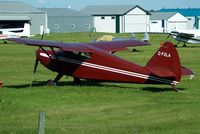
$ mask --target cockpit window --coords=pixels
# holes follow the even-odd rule
[[[89,58],[90,58],[90,54],[89,53],[81,52],[73,52],[69,51],[59,50],[56,55],[59,57],[65,58],[76,59],[74,60],[79,60],[83,61]]]

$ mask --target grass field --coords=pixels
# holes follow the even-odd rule
[[[40,111],[45,112],[46,118],[46,126],[45,130],[47,134],[106,134],[131,134],[136,133],[141,134],[145,133],[149,134],[156,133],[177,134],[200,133],[200,90],[199,92],[200,82],[199,78],[200,70],[200,46],[191,45],[186,48],[178,47],[177,49],[180,55],[182,65],[189,67],[197,73],[193,80],[183,76],[182,81],[176,87],[182,91],[178,93],[172,91],[170,86],[166,85],[150,85],[107,83],[95,83],[87,82],[82,86],[73,86],[71,78],[63,77],[56,87],[49,87],[45,85],[46,80],[54,78],[56,74],[45,69],[43,66],[39,65],[37,73],[33,76],[33,69],[35,58],[35,51],[38,47],[31,47],[22,45],[10,44],[4,44],[0,41],[0,79],[4,80],[5,84],[4,88],[0,89],[0,133],[5,134],[33,134],[37,133],[38,123],[38,115]],[[152,46],[138,47],[141,52],[131,52],[130,50],[117,53],[120,56],[130,61],[133,61],[141,65],[145,65],[152,55],[159,47],[159,43],[166,40],[167,35],[157,34],[150,34],[151,42]],[[90,40],[89,33],[66,33],[64,34],[54,34],[45,36],[45,39],[51,40],[71,42],[87,42]],[[33,79],[41,82],[34,84],[31,89],[30,84]],[[98,37],[104,33],[91,34],[93,38]],[[130,36],[127,34],[115,34],[115,36]],[[142,39],[142,35],[138,34],[137,37]],[[40,38],[39,35],[33,38]],[[172,38],[169,40],[175,42]]]

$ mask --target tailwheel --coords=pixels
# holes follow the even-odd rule
[[[52,80],[48,80],[47,83],[48,86],[55,86],[57,84]]]
[[[179,91],[173,83],[172,85],[173,91],[178,92],[179,92]]]

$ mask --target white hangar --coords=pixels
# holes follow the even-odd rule
[[[138,5],[134,6],[128,5],[112,5],[108,6],[104,5],[105,6],[88,6],[81,10],[81,11],[92,15],[93,17],[93,23],[94,27],[97,32],[101,32],[120,33],[141,32],[149,32],[150,27],[149,22],[150,24],[150,13],[145,10],[139,6]]]
[[[41,26],[43,26],[43,30],[46,31],[47,29],[47,14],[44,12],[35,8],[30,5],[23,2],[17,1],[0,1],[0,29],[13,28],[23,28],[25,23],[29,23],[30,25],[30,33],[33,34],[39,34],[41,31]]]
[[[171,30],[186,30],[187,28],[187,22],[188,20],[184,16],[177,12],[153,12],[151,13],[150,22],[150,32],[167,33],[171,32]]]

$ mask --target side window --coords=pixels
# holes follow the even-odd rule
[[[90,24],[86,24],[86,28],[90,28]]]
[[[71,24],[71,28],[76,28],[75,24]]]
[[[100,18],[103,20],[106,18],[103,16]]]
[[[159,22],[156,21],[154,21],[150,23],[154,24],[157,24]]]
[[[59,24],[54,24],[54,28],[59,29]]]

